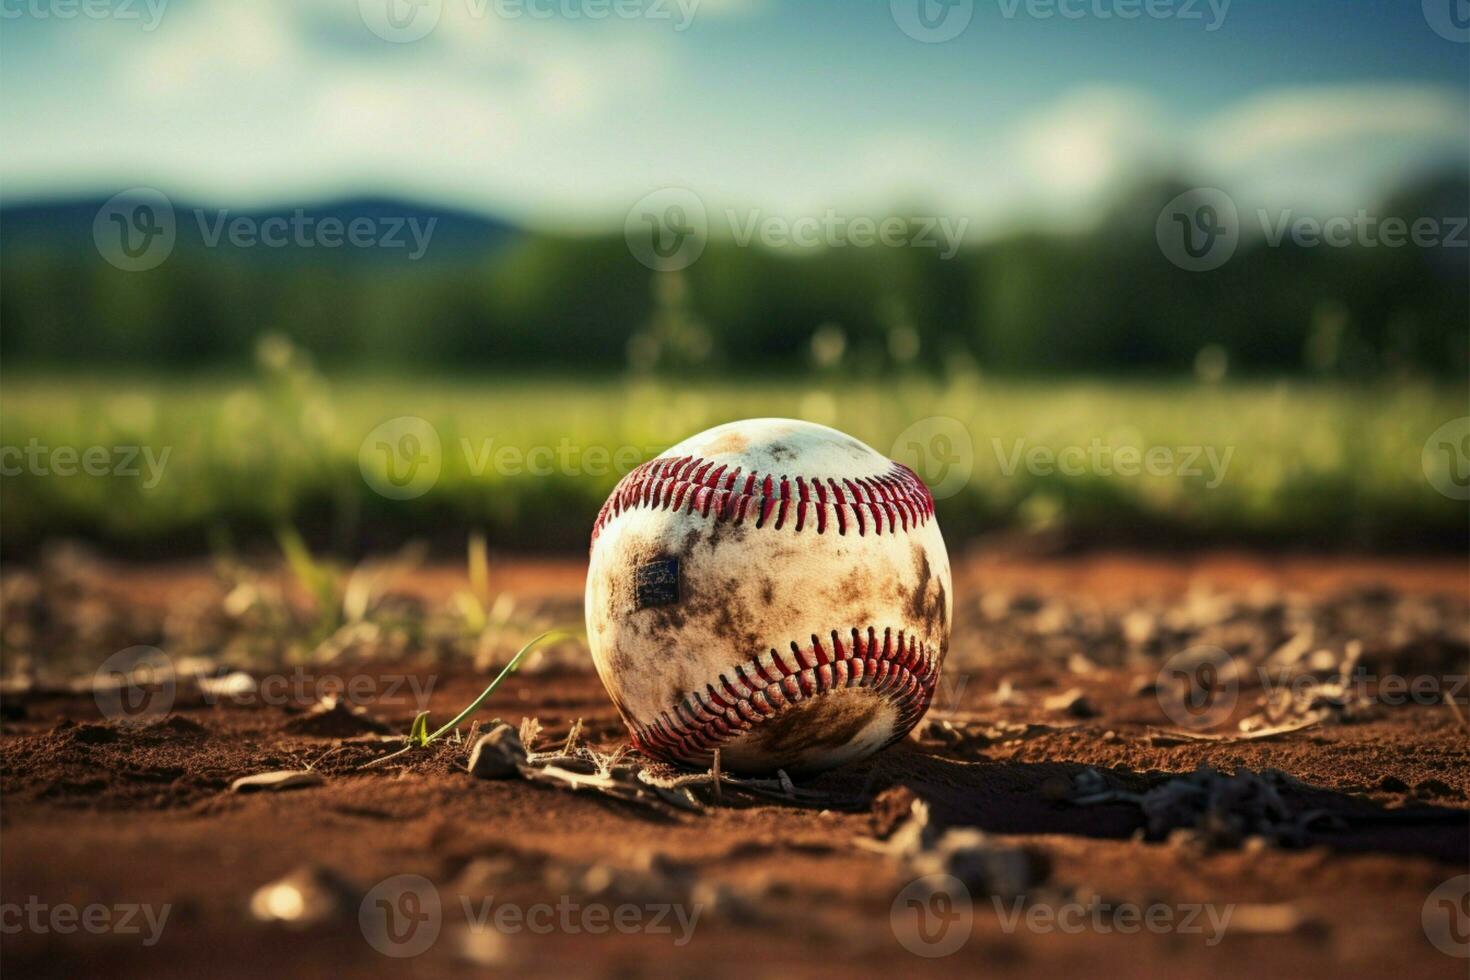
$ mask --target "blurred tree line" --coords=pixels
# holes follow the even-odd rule
[[[1459,247],[1268,247],[1248,239],[1230,262],[1212,273],[1189,273],[1170,264],[1155,241],[1155,217],[1184,186],[1140,187],[1090,234],[1028,234],[966,248],[947,261],[933,248],[833,248],[807,253],[742,247],[716,239],[694,265],[680,273],[654,274],[635,261],[621,235],[565,238],[526,232],[493,249],[432,248],[420,262],[367,260],[344,252],[178,248],[158,269],[126,273],[103,262],[95,249],[0,234],[0,354],[9,365],[193,368],[247,364],[260,334],[281,333],[314,353],[329,368],[541,371],[556,373],[770,371],[775,367],[875,374],[895,366],[937,372],[974,368],[1001,373],[1292,374],[1361,378],[1410,374],[1462,381],[1469,370],[1470,249]],[[1377,216],[1445,217],[1470,211],[1470,181],[1458,176],[1422,182],[1378,208]]]

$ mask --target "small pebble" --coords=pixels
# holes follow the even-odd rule
[[[230,788],[232,792],[242,793],[262,791],[273,792],[319,785],[324,782],[323,778],[315,772],[304,770],[300,771],[281,771],[264,773],[238,778],[232,782]]]
[[[519,766],[525,763],[527,755],[516,730],[507,724],[500,724],[477,740],[472,749],[468,766],[469,772],[476,777],[486,779],[502,779],[516,777],[519,773]]]
[[[1089,718],[1096,717],[1098,713],[1097,709],[1081,690],[1075,688],[1063,693],[1047,698],[1043,703],[1044,709],[1048,711],[1059,711],[1076,718]]]

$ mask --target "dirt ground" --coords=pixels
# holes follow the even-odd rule
[[[367,656],[350,644],[302,667],[245,663],[223,625],[199,645],[216,651],[206,671],[148,688],[139,712],[119,712],[116,693],[43,671],[47,645],[111,652],[129,641],[162,645],[203,627],[177,625],[179,608],[237,610],[244,600],[206,564],[10,570],[3,725],[0,729],[0,922],[7,975],[72,977],[569,975],[750,976],[827,975],[1465,977],[1470,910],[1453,880],[1470,872],[1470,725],[1461,720],[1470,655],[1470,570],[1463,561],[1233,554],[1036,556],[978,551],[957,562],[955,636],[935,707],[913,736],[868,762],[785,788],[700,788],[686,809],[528,778],[478,779],[466,772],[468,741],[450,739],[365,769],[397,746],[421,706],[440,724],[475,697],[492,671],[473,657],[424,659],[425,633]],[[623,746],[627,737],[597,678],[576,648],[530,662],[494,694],[478,718],[540,721],[533,754],[573,740],[590,756]],[[496,586],[545,621],[577,616],[582,579],[578,561],[493,562]],[[1203,740],[1179,713],[1167,669],[1200,648],[1223,649],[1242,670]],[[401,575],[387,605],[436,604],[466,585],[463,569],[434,564]],[[232,792],[236,778],[283,770],[312,772],[311,785],[274,792]],[[969,910],[909,883],[940,871],[966,882]],[[1275,702],[1255,668],[1272,666],[1303,682]],[[346,699],[331,711],[316,703],[328,676]],[[1367,690],[1343,690],[1347,664],[1373,679]],[[1390,696],[1390,676],[1418,694]]]

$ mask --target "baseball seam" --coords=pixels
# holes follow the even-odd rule
[[[648,755],[702,763],[713,749],[753,730],[788,707],[841,688],[866,688],[885,696],[898,706],[897,739],[922,717],[931,702],[939,671],[932,648],[900,630],[884,629],[881,639],[873,626],[865,634],[853,627],[847,646],[838,631],[832,630],[830,651],[814,633],[808,647],[792,641],[788,664],[773,647],[768,658],[755,658],[718,677],[718,683],[707,684],[703,692],[694,690],[648,725],[633,730],[634,746]]]
[[[742,472],[742,468],[692,456],[654,459],[629,472],[602,507],[592,530],[593,545],[604,526],[623,512],[638,509],[657,509],[700,513],[703,517],[740,524],[753,514],[755,527],[792,527],[797,534],[813,526],[817,534],[824,534],[833,524],[842,536],[852,527],[860,537],[872,530],[875,534],[894,533],[922,526],[932,518],[935,505],[927,487],[912,470],[894,461],[886,474],[857,478],[819,478]]]

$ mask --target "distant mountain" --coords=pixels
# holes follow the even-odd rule
[[[262,208],[231,208],[170,201],[177,251],[209,248],[267,261],[286,256],[293,262],[314,257],[337,261],[374,262],[410,254],[429,260],[460,259],[496,250],[516,239],[522,231],[510,222],[464,210],[432,206],[386,197],[358,197],[313,204]],[[118,206],[101,196],[23,202],[0,206],[0,246],[7,250],[96,250],[94,227],[100,220],[104,235],[121,234],[126,222],[139,221],[149,228],[163,228],[168,216],[156,222],[162,202],[139,198]],[[134,213],[140,204],[149,208],[141,216]]]

